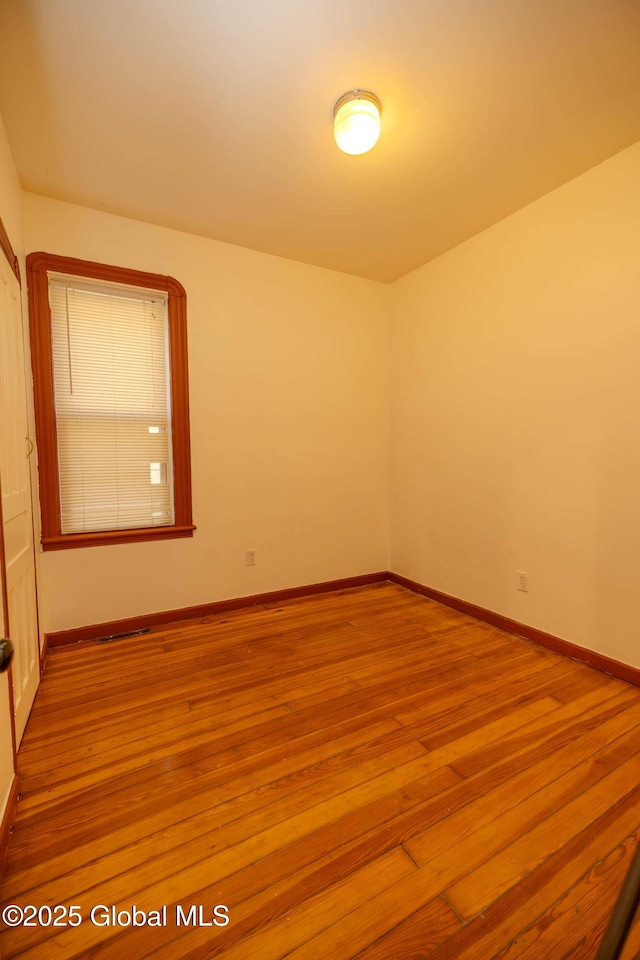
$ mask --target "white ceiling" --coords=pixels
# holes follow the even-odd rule
[[[0,0],[0,106],[22,184],[26,190],[366,277],[390,282],[640,139],[640,0],[151,0]],[[356,86],[374,91],[383,103],[383,131],[372,153],[356,158],[341,154],[332,140],[332,108],[339,95]]]

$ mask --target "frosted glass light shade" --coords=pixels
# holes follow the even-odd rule
[[[379,137],[380,131],[380,102],[374,94],[363,91],[353,91],[342,96],[337,102],[334,108],[334,137],[339,148],[347,154],[356,155],[362,154],[372,149]]]

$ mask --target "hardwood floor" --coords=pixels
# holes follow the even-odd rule
[[[269,960],[419,960],[588,960],[593,957],[640,835],[640,690],[390,584],[382,584],[172,625],[139,638],[53,649],[18,758],[23,790],[1,887],[3,904],[44,907],[34,926],[0,927],[1,957],[121,960]],[[112,904],[125,924],[134,907],[162,925],[127,927],[106,923]],[[640,923],[626,945],[625,960],[640,956]]]

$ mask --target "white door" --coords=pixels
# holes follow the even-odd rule
[[[36,603],[35,573],[29,457],[32,447],[28,437],[22,317],[19,283],[0,252],[0,484],[2,491],[2,502],[7,590],[9,635],[14,647],[12,666],[16,733],[16,743],[20,743],[39,682],[39,648]]]

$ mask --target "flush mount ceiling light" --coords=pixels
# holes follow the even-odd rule
[[[372,93],[360,90],[355,90],[344,94],[336,103],[334,109],[334,138],[339,148],[347,154],[356,155],[362,154],[372,149],[379,137],[380,131],[380,113],[381,107],[379,99]]]

